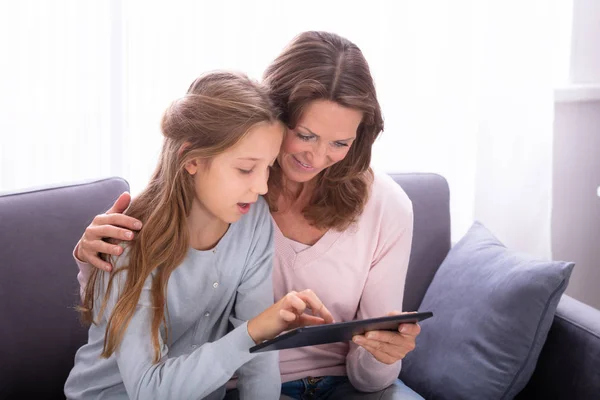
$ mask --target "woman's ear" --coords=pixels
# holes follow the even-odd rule
[[[191,147],[191,143],[189,142],[184,142],[180,147],[177,154],[178,154],[178,157],[181,157],[184,151],[190,147]]]

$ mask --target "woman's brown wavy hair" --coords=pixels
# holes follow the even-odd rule
[[[353,223],[362,212],[368,196],[373,176],[370,166],[372,145],[383,129],[383,120],[373,80],[366,60],[361,51],[354,43],[333,33],[309,31],[298,35],[267,69],[263,78],[274,102],[281,112],[281,119],[291,129],[295,128],[306,106],[314,100],[328,100],[350,108],[362,111],[363,117],[358,129],[356,138],[345,158],[325,170],[317,177],[316,188],[308,206],[304,210],[304,216],[316,227],[343,230]],[[266,197],[272,211],[277,211],[276,200],[282,195],[284,182],[280,165],[276,163],[269,178],[269,191]]]
[[[187,220],[195,193],[193,177],[183,169],[187,162],[198,157],[208,160],[232,147],[242,139],[253,126],[260,123],[281,123],[266,89],[244,75],[227,72],[213,72],[200,77],[193,82],[185,96],[173,102],[164,113],[161,124],[164,141],[158,164],[147,186],[132,202],[125,214],[142,221],[144,226],[128,247],[128,261],[124,267],[113,268],[105,291],[104,286],[105,273],[98,269],[94,270],[88,282],[80,310],[83,322],[97,323],[104,313],[114,279],[120,273],[126,270],[126,278],[117,302],[108,319],[102,356],[107,358],[116,350],[136,309],[145,281],[153,274],[151,292],[153,313],[151,329],[155,363],[159,361],[161,353],[159,346],[159,328],[164,325],[168,338],[168,313],[166,301],[167,282],[172,271],[184,260],[189,244]],[[94,302],[104,292],[104,298],[100,311],[94,316]],[[113,267],[116,260],[112,259]]]

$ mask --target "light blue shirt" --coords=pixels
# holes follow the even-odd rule
[[[169,343],[164,343],[164,326],[161,332],[162,359],[156,364],[152,363],[154,353],[151,338],[151,277],[146,281],[136,311],[116,352],[107,359],[101,358],[108,315],[116,303],[125,277],[124,272],[115,276],[107,308],[98,325],[92,325],[89,330],[88,343],[80,348],[75,357],[75,364],[65,384],[65,393],[68,399],[222,399],[225,393],[225,384],[235,373],[239,378],[237,386],[243,399],[279,399],[281,384],[277,352],[250,354],[248,349],[255,344],[247,332],[247,322],[273,303],[272,275],[273,243],[273,227],[266,202],[261,197],[248,213],[231,226],[215,248],[208,251],[189,250],[183,263],[173,271],[168,282]],[[117,261],[117,266],[126,264],[127,251]],[[95,301],[95,318],[104,298]],[[109,273],[104,273],[102,285],[107,286]]]

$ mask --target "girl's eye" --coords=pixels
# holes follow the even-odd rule
[[[239,173],[246,174],[246,175],[252,173],[253,170],[251,170],[237,169],[241,172]]]

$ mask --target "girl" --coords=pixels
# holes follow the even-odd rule
[[[65,393],[68,399],[102,398],[121,399],[195,399],[199,398],[222,399],[225,393],[225,384],[237,370],[240,391],[248,399],[270,399],[280,397],[280,380],[277,353],[249,354],[250,347],[296,326],[333,321],[331,315],[312,291],[292,292],[273,305],[272,275],[273,229],[266,203],[260,196],[266,194],[269,171],[279,151],[284,130],[264,88],[243,76],[221,71],[202,76],[192,84],[186,96],[174,102],[166,111],[162,120],[163,146],[158,165],[147,187],[131,204],[126,214],[144,223],[144,229],[125,245],[117,246],[117,255],[110,259],[112,273],[94,270],[88,278],[81,309],[84,321],[92,322],[87,343],[78,350],[73,368],[65,384]],[[302,314],[308,306],[317,316]],[[228,333],[230,322],[234,328]]]

